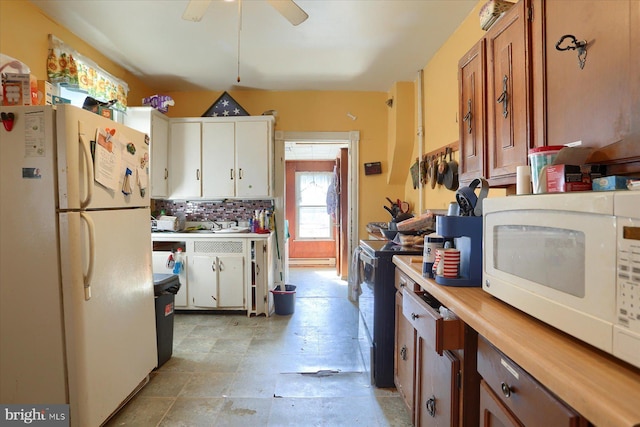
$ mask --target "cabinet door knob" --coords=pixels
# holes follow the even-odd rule
[[[407,349],[406,345],[403,345],[400,351],[400,355],[402,359],[403,360],[407,360]]]
[[[501,383],[501,388],[503,395],[507,398],[509,398],[511,394],[511,389],[509,385],[504,382]]]
[[[429,399],[428,399],[426,403],[426,407],[427,411],[431,417],[435,417],[435,413],[436,407],[435,409],[436,403],[435,397],[434,395]]]
[[[418,316],[420,315],[413,313],[411,313],[411,317],[413,321],[414,320],[420,317]]]

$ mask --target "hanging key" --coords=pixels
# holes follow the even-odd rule
[[[574,36],[569,34],[561,37],[559,41],[556,44],[556,50],[561,51],[573,50],[577,50],[578,56],[578,62],[581,69],[585,66],[587,54],[587,40],[579,40]],[[561,47],[562,43],[567,39],[570,40],[569,44],[564,47]]]

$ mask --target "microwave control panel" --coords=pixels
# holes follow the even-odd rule
[[[640,333],[640,220],[631,220],[627,218],[618,218],[618,228],[617,279],[617,314],[618,324],[628,328],[633,331]]]

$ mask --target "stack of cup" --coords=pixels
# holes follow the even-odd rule
[[[443,271],[441,275],[446,278],[458,278],[459,273],[460,257],[460,252],[458,249],[450,248],[443,250],[442,262],[443,266]]]
[[[433,278],[433,266],[435,262],[436,254],[436,250],[442,248],[444,243],[444,238],[435,233],[431,233],[425,237],[424,241],[423,260],[423,277]]]

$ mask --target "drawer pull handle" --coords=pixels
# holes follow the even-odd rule
[[[420,317],[418,316],[420,315],[413,313],[411,313],[411,317],[413,321],[414,320]]]
[[[511,389],[509,385],[504,382],[501,383],[501,388],[503,395],[507,398],[509,398],[511,394]]]
[[[472,132],[472,100],[468,98],[468,110],[467,114],[463,117],[463,122],[467,122],[468,128],[468,133],[471,134]]]
[[[431,417],[435,417],[435,408],[436,402],[434,394],[430,399],[427,400],[426,405],[427,411]]]
[[[400,355],[402,360],[407,360],[407,349],[406,345],[403,345],[400,351]]]
[[[507,119],[508,113],[508,102],[509,98],[508,89],[508,76],[504,74],[503,81],[503,91],[500,95],[498,99],[495,101],[499,104],[502,103],[503,109],[503,117]]]

